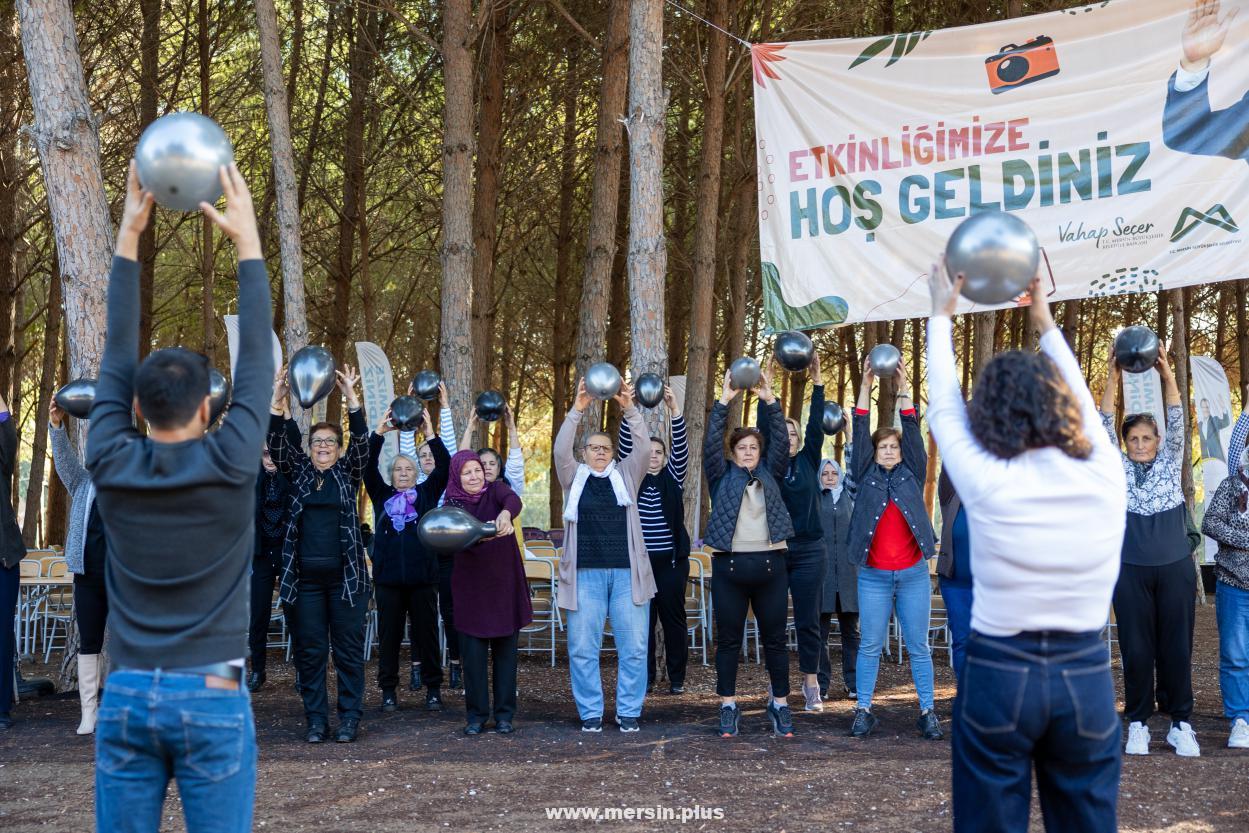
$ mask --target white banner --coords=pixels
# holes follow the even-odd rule
[[[227,337],[231,376],[233,378],[237,360],[239,334],[238,315],[227,314],[223,316]],[[274,363],[275,372],[283,366],[283,359],[282,344],[276,335],[271,332]]]
[[[1218,361],[1210,357],[1193,355],[1190,360],[1201,464],[1197,474],[1204,496],[1200,514],[1204,516],[1205,506],[1219,485],[1228,475],[1226,452],[1231,434],[1231,400],[1229,383],[1225,371]],[[1213,563],[1218,544],[1207,536],[1204,540],[1205,563]]]
[[[1249,14],[1236,19],[1225,39],[1188,34],[1189,51],[1219,44],[1188,73],[1178,67],[1187,19],[1195,0],[1118,0],[976,26],[855,39],[753,45],[760,252],[766,323],[771,331],[923,316],[931,312],[925,273],[961,220],[982,211],[1010,211],[1033,227],[1042,247],[1041,275],[1052,300],[1141,292],[1245,277],[1247,260],[1238,223],[1249,217],[1249,188],[1245,188],[1249,141]],[[1201,21],[1215,27],[1242,3],[1237,0]]]
[[[388,359],[381,347],[371,342],[355,342],[362,388],[362,403],[366,420],[370,430],[375,429],[395,397],[392,370]],[[386,435],[378,465],[383,478],[389,483],[390,462],[398,452],[398,432],[391,432]]]
[[[1148,413],[1154,416],[1160,434],[1165,439],[1167,427],[1160,374],[1153,368],[1141,373],[1121,373],[1124,401],[1124,414]]]

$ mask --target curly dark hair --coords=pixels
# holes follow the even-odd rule
[[[1055,447],[1074,459],[1086,459],[1092,454],[1092,445],[1084,432],[1083,419],[1077,399],[1054,362],[1045,354],[1012,350],[996,355],[985,367],[977,383],[968,410],[971,431],[984,448],[999,458],[1012,459],[1028,450]]]

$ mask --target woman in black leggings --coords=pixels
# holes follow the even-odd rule
[[[789,689],[786,635],[788,601],[786,541],[795,531],[777,481],[787,471],[789,446],[786,425],[766,374],[754,391],[764,403],[767,457],[763,457],[764,440],[759,428],[737,427],[729,438],[729,459],[725,455],[724,438],[728,416],[728,404],[737,394],[726,372],[722,396],[711,412],[704,443],[704,465],[713,505],[704,540],[714,549],[712,591],[716,623],[717,692],[721,698],[719,733],[724,738],[737,736],[740,713],[736,703],[736,678],[748,608],[753,609],[764,648],[771,692],[766,708],[775,736],[793,737],[792,717],[787,702]]]
[[[72,497],[65,551],[66,562],[74,578],[74,610],[80,641],[77,666],[82,719],[76,734],[92,734],[95,728],[100,684],[100,660],[108,611],[108,601],[105,579],[106,544],[103,526],[95,502],[95,489],[64,427],[64,412],[54,401],[49,408],[50,436],[53,460],[58,476]]]

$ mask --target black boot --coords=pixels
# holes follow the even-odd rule
[[[413,692],[419,691],[422,686],[421,678],[420,663],[411,663],[409,683],[409,690]]]
[[[249,692],[254,693],[260,690],[264,685],[266,681],[266,676],[264,672],[253,671],[248,674],[246,685]]]
[[[395,688],[387,688],[382,690],[382,701],[381,710],[384,712],[393,712],[397,710],[397,697]]]
[[[454,690],[462,690],[462,668],[460,662],[452,661],[450,667],[449,687]]]
[[[309,722],[309,725],[306,736],[307,743],[321,743],[325,741],[328,733],[328,726],[323,720],[314,720]]]
[[[355,718],[345,718],[341,721],[335,736],[335,741],[339,743],[350,743],[356,740],[358,732],[359,720]]]

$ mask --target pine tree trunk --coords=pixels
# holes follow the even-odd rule
[[[473,233],[472,300],[473,392],[484,390],[492,386],[493,374],[496,303],[493,277],[498,223],[497,219],[501,172],[502,125],[504,86],[512,22],[511,5],[503,0],[482,0],[492,3],[490,24],[482,38],[482,47],[487,53],[483,62],[485,67],[478,105],[478,130],[475,166],[475,187],[472,222]],[[575,76],[571,69],[565,83],[575,85]]]
[[[41,415],[47,412],[51,400],[58,367],[58,350],[60,342],[60,308],[61,294],[59,282],[53,278],[49,280],[48,299],[43,340],[43,355],[37,397],[36,414]],[[32,446],[31,462],[22,532],[27,547],[34,547],[37,543],[37,528],[43,503],[43,489],[48,449],[48,421],[37,417],[33,422],[35,431]],[[50,543],[45,534],[44,543]]]
[[[143,130],[158,117],[158,75],[161,2],[157,0],[140,0],[140,11],[142,19],[140,46],[141,83],[139,93],[139,131]],[[154,216],[152,221],[140,236],[138,254],[140,275],[139,356],[144,358],[150,352],[153,334],[153,314],[156,249],[156,221]]]
[[[16,144],[21,118],[20,107],[23,97],[20,87],[21,54],[17,37],[15,8],[11,3],[4,3],[0,10],[0,393],[7,402],[11,401],[21,375],[17,366],[16,338],[18,289],[19,285],[17,247],[20,236],[18,225],[18,197],[22,182],[22,165],[17,155]]]
[[[442,51],[445,92],[443,151],[441,324],[440,370],[448,389],[453,414],[466,415],[473,400],[473,346],[470,326],[473,252],[472,247],[472,162],[474,151],[473,112],[473,60],[469,45],[471,9],[470,0],[444,0]]]
[[[380,38],[379,13],[361,3],[355,7],[357,17],[348,23],[353,32],[349,47],[348,66],[349,99],[343,137],[343,189],[339,217],[335,255],[329,270],[333,288],[331,305],[332,313],[327,329],[327,347],[339,365],[348,361],[347,348],[350,331],[350,309],[355,268],[355,248],[364,214],[365,139],[366,115],[375,67],[375,57]],[[335,424],[341,421],[342,398],[335,393],[328,398],[326,419]]]
[[[290,109],[283,77],[280,48],[280,35],[273,0],[255,0],[262,66],[263,88],[274,170],[275,196],[283,298],[283,340],[287,358],[308,344],[308,329],[305,300],[301,232],[299,184],[295,171],[290,122]],[[301,428],[307,429],[308,414],[300,414]]]
[[[651,372],[667,378],[667,352],[664,309],[667,256],[664,232],[663,151],[667,94],[662,84],[664,0],[633,0],[630,11],[629,84],[629,113],[628,117],[630,177],[628,264],[632,353],[631,368],[634,375]],[[659,414],[652,412],[647,416],[652,432],[656,432]]]
[[[57,248],[62,284],[71,373],[73,377],[96,375],[105,335],[107,285],[113,246],[111,222],[101,174],[97,120],[90,108],[69,0],[17,0],[23,47],[35,123],[31,135],[39,154]]]
[[[705,72],[706,82],[702,145],[695,200],[697,206],[692,259],[693,266],[692,287],[688,294],[690,300],[689,334],[684,411],[689,437],[699,438],[704,435],[707,415],[706,402],[712,382],[710,378],[716,260],[725,107],[724,94],[727,54],[727,38],[714,29],[709,32],[709,44]],[[707,17],[713,25],[724,28],[728,25],[728,0],[708,0]],[[690,443],[689,471],[693,472],[692,482],[698,483],[702,469],[702,442]]]
[[[570,373],[573,361],[573,313],[566,299],[571,296],[573,200],[576,188],[578,85],[567,83],[565,87],[564,110],[555,276],[552,303],[553,328],[552,335],[553,372],[551,437],[556,436],[571,405]],[[549,509],[550,527],[563,515],[563,495],[552,456],[549,474]],[[575,47],[569,46],[569,65],[575,67]]]
[[[203,336],[203,352],[211,363],[215,363],[216,333],[216,314],[214,300],[215,270],[214,239],[214,224],[205,214],[201,219],[199,264],[202,287],[201,321]],[[209,20],[208,0],[198,0],[197,35],[200,110],[205,115],[212,116],[212,109],[209,102],[211,79]]]
[[[626,103],[628,78],[629,0],[609,0],[597,120],[590,211],[579,308],[573,386],[583,376],[590,365],[604,360],[612,275],[618,246],[617,230],[620,217],[620,192],[623,166],[628,163],[623,154],[623,129],[620,123]],[[582,423],[596,426],[601,414],[596,404]]]

